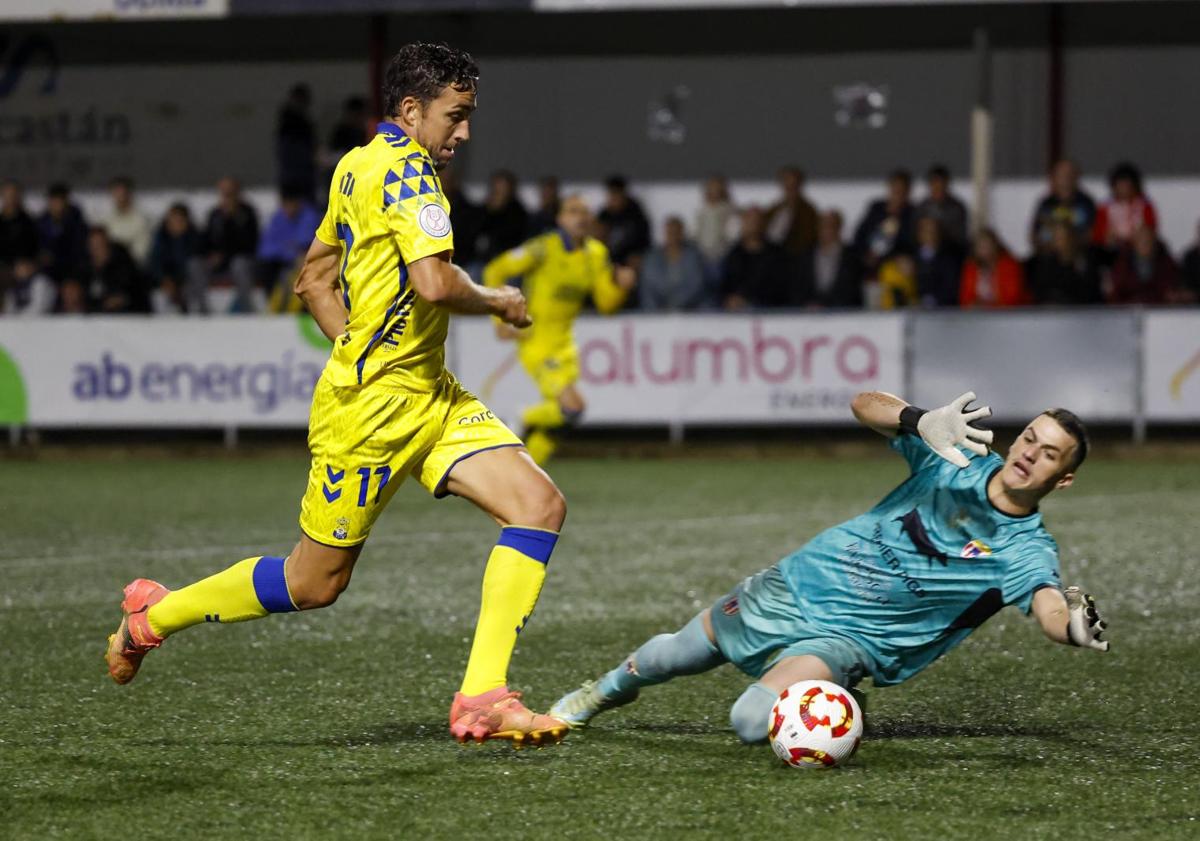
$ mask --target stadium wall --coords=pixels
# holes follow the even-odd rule
[[[1200,311],[1092,310],[933,313],[929,312],[584,317],[577,325],[582,389],[590,402],[583,422],[592,426],[663,425],[680,431],[686,426],[850,424],[846,406],[859,390],[881,390],[904,394],[919,404],[935,405],[973,388],[995,409],[998,421],[1019,421],[1050,406],[1066,405],[1095,423],[1130,424],[1140,433],[1146,423],[1200,421]],[[0,424],[40,428],[305,427],[313,387],[329,354],[329,344],[307,316],[197,318],[0,318]],[[450,368],[502,418],[516,426],[521,408],[539,397],[516,360],[514,346],[496,340],[490,319],[455,318],[447,345]]]

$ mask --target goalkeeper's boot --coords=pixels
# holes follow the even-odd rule
[[[163,640],[151,630],[147,617],[148,608],[163,599],[170,591],[155,581],[138,578],[124,588],[124,598],[121,605],[124,616],[116,632],[108,638],[108,648],[106,654],[109,674],[117,684],[126,684],[133,680],[146,653],[162,644]]]
[[[585,681],[580,688],[568,693],[554,703],[548,714],[564,722],[572,729],[584,727],[596,715],[604,711],[628,704],[638,697],[637,691],[623,698],[609,698],[600,693],[597,681]]]
[[[566,723],[552,717],[532,712],[520,701],[521,693],[503,686],[477,696],[465,696],[460,692],[456,693],[450,711],[450,732],[459,743],[471,740],[480,743],[490,739],[508,739],[517,747],[527,744],[539,745],[560,742],[569,729]]]

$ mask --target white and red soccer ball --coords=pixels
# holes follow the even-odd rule
[[[822,770],[844,763],[854,754],[860,744],[863,731],[863,717],[860,707],[848,690],[829,681],[812,680],[798,682],[782,692],[771,711],[769,737],[772,748],[781,759],[792,767]]]

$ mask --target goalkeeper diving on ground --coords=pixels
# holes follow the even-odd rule
[[[1090,595],[1061,584],[1057,545],[1043,525],[1039,504],[1049,493],[1071,486],[1090,446],[1086,427],[1066,409],[1049,409],[1028,422],[1004,458],[988,450],[994,434],[973,424],[991,415],[990,408],[968,409],[976,395],[968,392],[942,408],[924,412],[887,393],[869,392],[856,396],[851,407],[858,421],[884,435],[912,468],[910,476],[867,513],[828,529],[768,569],[746,578],[675,633],[654,636],[609,672],[560,698],[549,713],[575,727],[584,726],[598,713],[633,702],[643,688],[680,676],[703,673],[729,661],[755,680],[731,707],[731,723],[737,735],[748,744],[767,740],[769,713],[780,691],[801,680],[830,680],[850,689],[869,675],[877,687],[897,684],[919,673],[1009,604],[1034,617],[1049,640],[1105,652],[1104,624]]]

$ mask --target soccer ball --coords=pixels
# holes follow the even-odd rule
[[[812,680],[797,682],[782,692],[771,711],[769,737],[772,748],[781,759],[792,767],[822,770],[844,763],[854,754],[860,744],[863,731],[863,719],[860,707],[848,690],[829,681]]]

